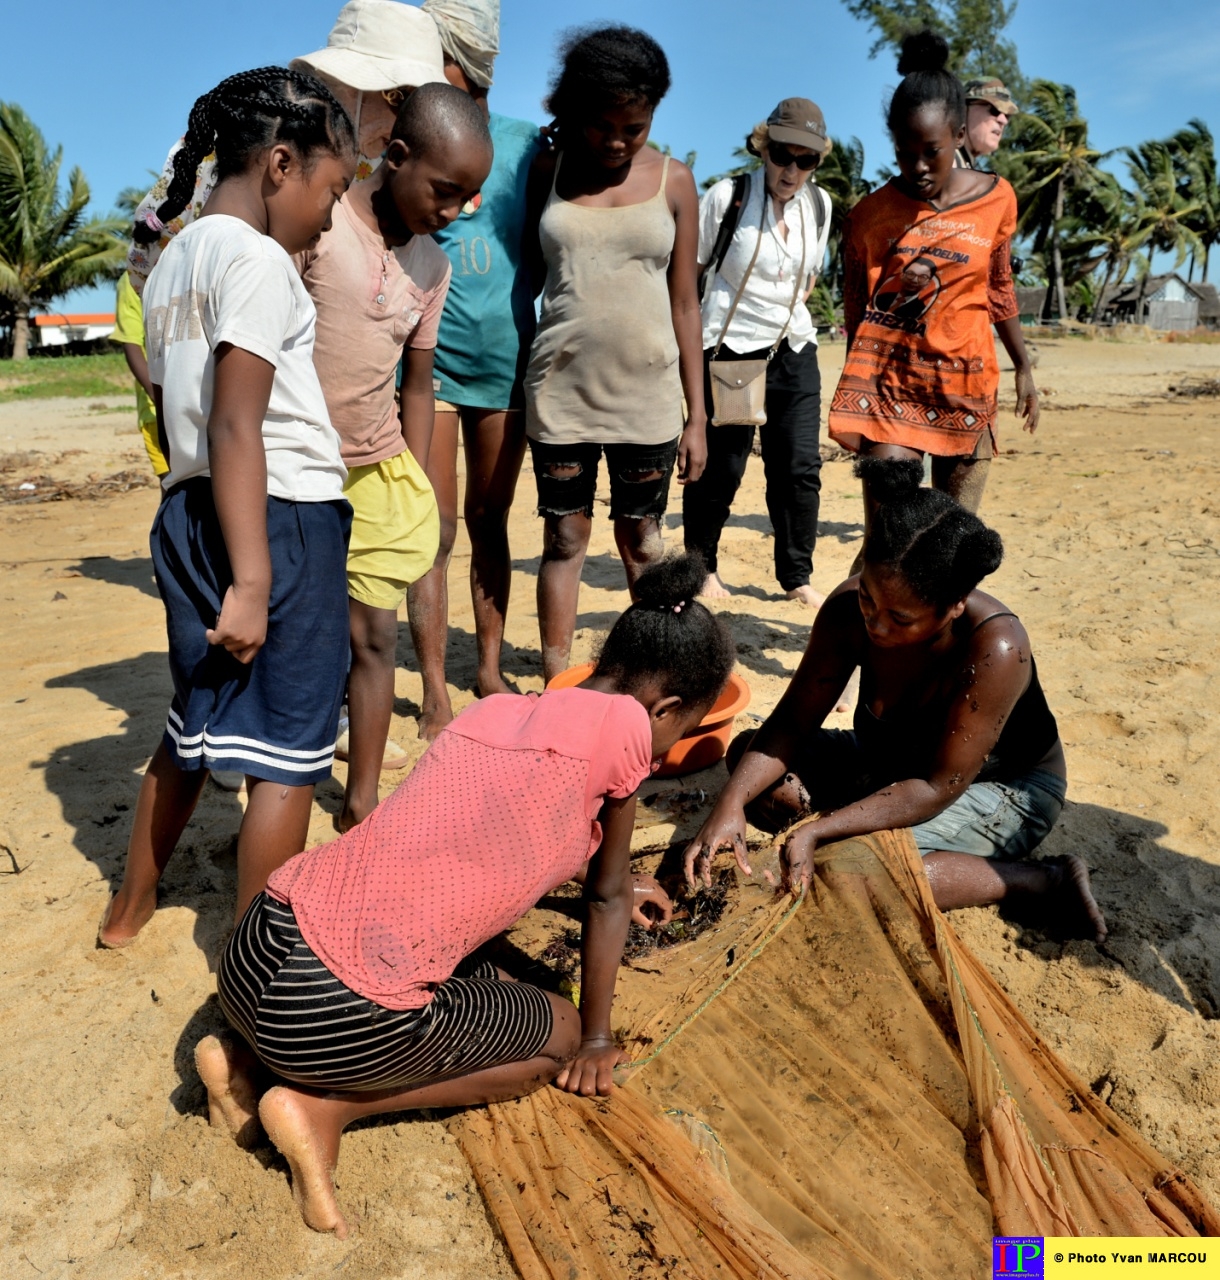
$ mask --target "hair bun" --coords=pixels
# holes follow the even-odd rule
[[[853,468],[855,476],[867,484],[872,495],[880,502],[900,501],[907,499],[921,488],[923,477],[923,463],[915,459],[880,458],[865,454],[857,459]]]
[[[697,551],[667,558],[645,570],[635,584],[636,602],[643,607],[665,609],[693,602],[701,591],[707,576],[706,563]]]
[[[904,76],[919,72],[942,72],[947,69],[950,52],[949,46],[945,38],[928,27],[920,31],[907,35],[903,40],[897,68],[899,74]]]

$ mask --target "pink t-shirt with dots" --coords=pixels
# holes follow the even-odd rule
[[[404,783],[361,824],[339,839],[295,856],[269,878],[268,893],[291,906],[307,945],[345,985],[371,1000],[395,1011],[423,1007],[464,957],[516,921],[546,893],[572,877],[599,847],[602,835],[598,814],[604,797],[629,797],[651,770],[651,729],[647,711],[632,697],[572,688],[528,696],[494,695],[467,708],[437,738]]]

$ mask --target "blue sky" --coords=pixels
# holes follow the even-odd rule
[[[90,182],[98,211],[107,210],[121,188],[140,183],[182,132],[193,99],[233,71],[286,60],[322,46],[342,0],[209,0],[208,4],[170,5],[143,0],[65,0],[49,9],[29,2],[9,6],[5,21],[7,55],[0,97],[24,106],[52,144],[63,143],[66,169],[80,164]],[[614,7],[601,0],[503,0],[501,54],[491,101],[498,112],[539,121],[558,32],[574,23],[612,20],[641,26],[659,40],[670,57],[674,86],[657,113],[653,136],[680,156],[696,150],[699,179],[726,167],[748,129],[785,96],[808,96],[820,103],[833,135],[863,140],[869,173],[891,158],[882,122],[883,100],[897,80],[892,55],[869,59],[870,33],[835,0],[801,0],[789,5],[730,4],[723,0],[620,0]],[[1016,40],[1024,72],[1075,85],[1095,144],[1105,150],[1168,134],[1198,115],[1220,133],[1220,31],[1214,0],[1160,0],[1152,6],[1132,0],[1021,0],[1008,33]],[[68,303],[74,308],[113,309],[109,289],[83,292]]]

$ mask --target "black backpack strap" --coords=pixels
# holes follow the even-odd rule
[[[705,267],[700,284],[710,284],[711,279],[721,268],[738,225],[749,188],[751,173],[735,175],[729,205],[722,220],[709,262]]]

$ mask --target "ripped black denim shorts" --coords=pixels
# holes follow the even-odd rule
[[[610,518],[634,519],[653,518],[659,520],[667,509],[670,481],[677,455],[678,439],[660,444],[601,444],[597,443],[553,444],[529,440],[538,493],[538,515],[555,518],[576,513],[592,516],[600,458],[604,449],[611,490]]]

